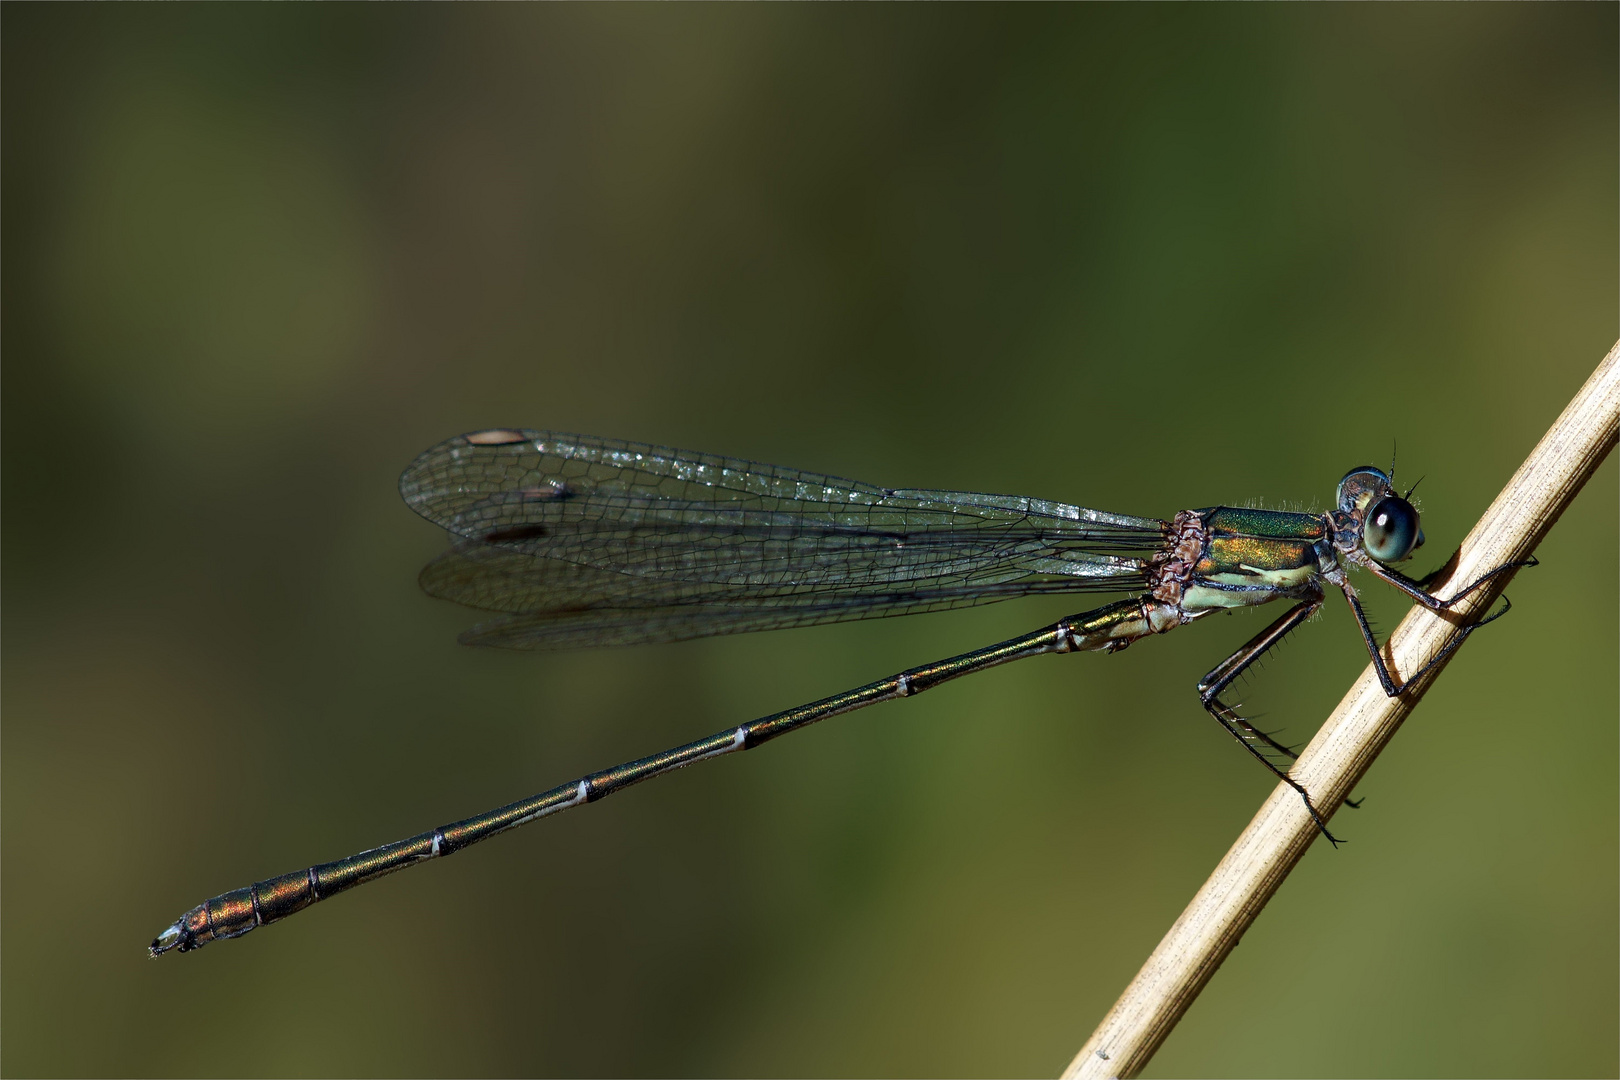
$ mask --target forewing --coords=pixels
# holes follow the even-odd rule
[[[501,430],[456,437],[424,453],[401,476],[401,494],[412,508],[452,533],[453,547],[423,571],[422,586],[432,595],[517,617],[470,633],[476,643],[538,648],[659,640],[959,606],[1036,592],[1134,588],[1141,583],[1142,558],[1162,542],[1164,523],[1023,498],[969,493],[888,489],[803,471],[635,443],[537,431]]]

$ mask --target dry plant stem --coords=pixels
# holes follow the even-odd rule
[[[1296,793],[1279,784],[1064,1073],[1065,1077],[1133,1077],[1141,1070],[1318,834]],[[1620,413],[1620,346],[1618,342],[1463,542],[1446,583],[1433,591],[1445,595],[1501,564],[1527,558],[1615,444]],[[1326,816],[1336,811],[1444,665],[1439,665],[1398,698],[1387,698],[1369,665],[1300,757],[1292,772]],[[1392,635],[1384,651],[1394,673],[1413,671],[1493,602],[1512,573],[1501,575],[1446,617],[1415,606]]]

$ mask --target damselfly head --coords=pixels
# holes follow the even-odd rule
[[[1395,493],[1390,476],[1374,466],[1367,465],[1351,470],[1339,483],[1337,500],[1340,510],[1357,518],[1361,523],[1361,547],[1375,560],[1382,563],[1399,562],[1409,557],[1425,541],[1414,505]]]

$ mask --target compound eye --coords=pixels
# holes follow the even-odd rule
[[[1398,562],[1408,557],[1421,542],[1422,535],[1417,510],[1404,499],[1391,495],[1378,500],[1369,508],[1363,529],[1362,545],[1369,555],[1380,563]]]
[[[1389,489],[1390,485],[1389,476],[1370,464],[1350,470],[1341,480],[1337,490],[1337,502],[1341,511],[1350,512],[1358,510],[1373,498]]]

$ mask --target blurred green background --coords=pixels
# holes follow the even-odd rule
[[[577,430],[714,451],[888,483],[1024,493],[1146,515],[1234,500],[1323,509],[1345,469],[1399,452],[1402,476],[1419,476],[1431,564],[1454,546],[1617,337],[1617,9],[1614,5],[877,7],[7,5],[3,41],[3,1058],[6,1075],[1044,1075],[1062,1069],[1271,787],[1198,707],[1192,685],[1263,618],[1237,615],[1126,652],[1019,664],[708,765],[354,893],[242,940],[151,963],[144,943],[202,898],[483,810],[596,768],[1040,625],[1092,601],[1037,600],[947,614],[618,651],[532,656],[460,649],[453,635],[476,617],[419,595],[414,574],[444,541],[397,500],[395,477],[417,452],[453,433],[502,424]],[[1617,1062],[1617,479],[1611,460],[1512,586],[1513,615],[1472,640],[1367,779],[1339,852],[1317,845],[1152,1064],[1160,1076],[1615,1076]],[[1340,604],[1292,640],[1244,694],[1250,708],[1303,742],[1367,661]],[[1367,583],[1385,630],[1408,605]]]

